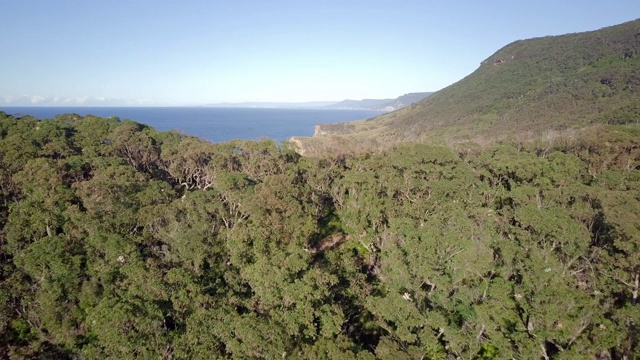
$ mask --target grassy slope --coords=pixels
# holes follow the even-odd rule
[[[549,131],[583,127],[596,123],[619,123],[638,122],[640,117],[640,24],[640,19],[595,31],[517,41],[506,46],[484,61],[476,71],[458,82],[407,108],[372,119],[343,124],[322,126],[322,130],[341,135],[341,140],[316,139],[313,146],[320,147],[329,143],[367,143],[374,146],[402,141],[454,141],[500,139],[523,135],[533,138]]]

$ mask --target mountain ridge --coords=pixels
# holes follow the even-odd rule
[[[549,131],[563,131],[601,123],[617,124],[635,122],[640,118],[640,105],[638,101],[640,85],[640,19],[593,31],[520,40],[508,44],[481,62],[479,68],[459,81],[408,107],[371,119],[346,123],[321,125],[317,132],[324,134],[313,139],[297,138],[300,143],[316,148],[352,143],[365,147],[373,147],[405,141],[434,142],[489,141],[525,136],[532,139],[540,136]],[[325,145],[320,138],[340,137]]]
[[[424,99],[434,93],[432,92],[419,92],[415,93],[408,93],[400,96],[394,99],[372,99],[352,100],[348,99],[331,105],[326,106],[327,108],[338,109],[378,110],[379,111],[394,111],[411,105]]]

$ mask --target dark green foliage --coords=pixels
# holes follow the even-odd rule
[[[52,120],[16,119],[0,113],[0,324],[0,358],[341,358],[380,359],[640,357],[638,339],[640,257],[640,130],[633,124],[592,128],[569,138],[545,142],[452,148],[406,143],[377,154],[306,159],[269,141],[211,144],[175,133],[161,133],[138,123],[65,114]]]

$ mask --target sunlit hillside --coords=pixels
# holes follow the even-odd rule
[[[479,141],[515,138],[537,138],[551,131],[579,128],[596,124],[613,124],[636,123],[640,120],[640,27],[640,19],[627,23],[589,32],[517,41],[504,47],[482,62],[477,70],[458,82],[407,108],[364,121],[321,126],[321,131],[327,135],[338,135],[343,139],[334,139],[333,143],[381,145],[407,140],[436,142]],[[311,148],[332,142],[325,139],[304,140]]]

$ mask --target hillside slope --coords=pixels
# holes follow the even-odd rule
[[[385,144],[403,141],[453,141],[499,139],[525,134],[534,137],[549,131],[583,127],[596,123],[620,123],[638,122],[640,114],[640,19],[595,31],[517,41],[504,47],[482,62],[477,70],[458,82],[409,107],[365,121],[320,126],[319,133],[343,136],[342,142],[363,142]],[[297,139],[306,144],[309,139]]]

